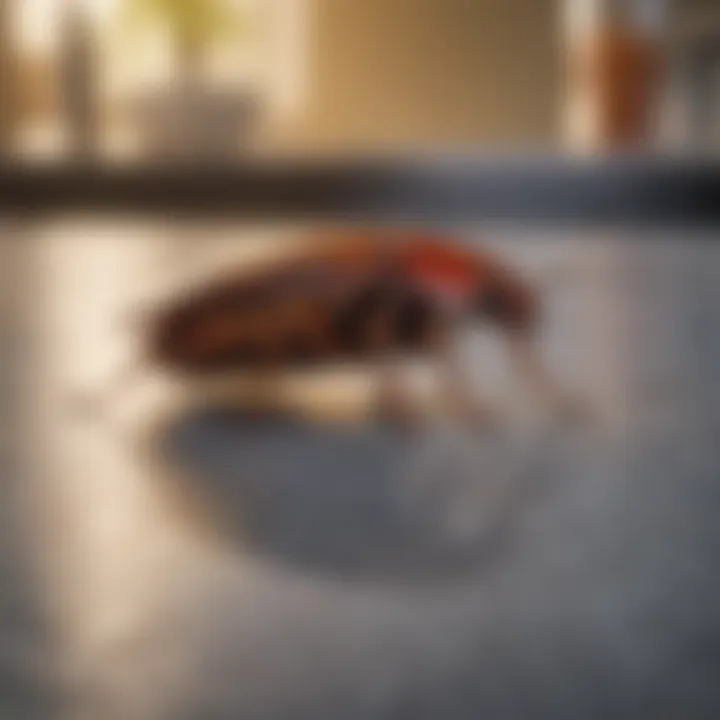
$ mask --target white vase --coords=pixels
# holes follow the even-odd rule
[[[233,91],[215,89],[199,84],[192,84],[162,89],[139,97],[134,104],[134,122],[141,153],[147,157],[170,159],[224,161],[252,146],[253,135],[261,109],[259,98],[255,92],[249,89]]]

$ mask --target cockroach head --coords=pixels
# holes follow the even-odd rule
[[[525,333],[531,332],[537,324],[539,312],[539,299],[535,290],[530,284],[517,277],[506,273],[502,273],[485,282],[480,284],[474,298],[473,309],[475,316],[509,331]]]

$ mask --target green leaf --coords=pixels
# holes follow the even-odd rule
[[[226,41],[239,38],[247,32],[249,23],[248,13],[231,0],[124,0],[121,6],[121,24],[132,33],[153,29],[163,29],[171,34],[177,42],[188,43],[204,48]]]

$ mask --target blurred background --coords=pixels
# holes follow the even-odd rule
[[[589,427],[543,433],[521,422],[523,408],[494,337],[479,349],[479,385],[502,401],[519,424],[500,438],[454,434],[438,426],[412,440],[365,421],[352,426],[327,419],[352,407],[360,419],[373,390],[363,372],[285,379],[278,393],[319,412],[324,423],[249,422],[225,393],[197,407],[164,377],[145,380],[114,407],[111,427],[71,421],[66,398],[79,389],[100,388],[137,352],[141,338],[120,321],[138,303],[230,266],[282,255],[295,241],[326,225],[306,218],[250,220],[80,212],[51,214],[4,211],[0,217],[0,383],[4,412],[0,517],[0,715],[10,718],[388,718],[600,718],[714,720],[720,716],[720,636],[718,391],[720,255],[715,228],[563,226],[482,222],[433,225],[467,243],[482,243],[540,282],[561,267],[564,280],[544,285],[543,352],[560,378],[589,402],[598,421]],[[265,158],[508,153],[521,162],[536,155],[713,155],[720,146],[720,3],[713,0],[0,0],[0,163],[116,166],[144,162],[222,164]]]
[[[249,152],[302,153],[431,147],[553,151],[596,147],[600,135],[628,142],[629,137],[664,150],[714,147],[716,142],[719,9],[714,0],[507,0],[501,4],[490,0],[370,0],[361,3],[342,0],[3,0],[0,12],[2,113],[0,139],[5,150],[27,156],[60,158],[72,153],[89,153],[118,160],[147,155],[209,155],[226,159]]]

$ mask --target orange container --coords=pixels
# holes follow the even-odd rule
[[[647,148],[654,140],[659,100],[665,71],[665,47],[661,34],[656,30],[632,23],[632,18],[614,16],[600,19],[592,25],[570,33],[568,48],[569,95],[568,102],[571,141],[591,149],[603,150]]]

